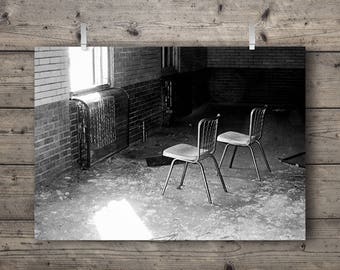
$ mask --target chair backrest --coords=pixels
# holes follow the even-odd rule
[[[217,116],[213,118],[207,118],[201,119],[198,125],[198,145],[197,145],[199,153],[198,152],[198,157],[207,152],[211,154],[213,154],[215,150],[216,146],[216,142],[218,126],[218,122],[220,115],[221,114],[217,114]]]
[[[252,109],[250,116],[250,125],[249,132],[250,140],[252,141],[256,140],[260,140],[262,136],[263,127],[265,114],[267,107],[268,106],[264,106],[264,107]]]

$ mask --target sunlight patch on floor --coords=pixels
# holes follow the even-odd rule
[[[110,201],[107,206],[101,209],[94,214],[93,221],[97,229],[100,236],[100,240],[148,240],[152,238],[152,233],[148,229],[143,222],[136,213],[130,204],[127,200],[124,199],[119,201]]]

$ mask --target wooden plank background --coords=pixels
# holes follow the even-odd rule
[[[340,46],[340,2],[336,0],[315,1],[311,0],[248,0],[174,0],[170,1],[156,0],[102,0],[53,1],[49,0],[0,0],[0,269],[224,269],[227,263],[238,269],[340,269]],[[224,241],[204,242],[139,242],[91,241],[87,242],[73,241],[34,241],[34,147],[33,143],[34,117],[33,97],[34,93],[33,54],[34,46],[66,46],[79,44],[79,26],[82,21],[88,24],[88,41],[90,45],[218,45],[223,46],[248,45],[248,22],[258,22],[256,37],[258,46],[305,46],[307,50],[306,59],[306,132],[307,166],[306,194],[307,212],[307,241],[255,242]]]

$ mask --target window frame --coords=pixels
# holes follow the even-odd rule
[[[107,83],[98,85],[95,85],[91,87],[82,89],[73,91],[70,84],[70,96],[76,96],[93,92],[97,92],[104,91],[111,88],[112,87],[111,68],[111,52],[110,47],[107,47],[103,46],[102,47],[107,49],[107,76]],[[93,49],[92,56],[92,69],[93,75],[95,72],[95,68],[94,70],[95,65],[94,60],[95,55],[94,54],[94,48],[101,47],[100,45],[96,47],[91,47],[89,48]],[[93,80],[95,80],[94,75],[92,79]],[[68,75],[71,76],[71,74]]]

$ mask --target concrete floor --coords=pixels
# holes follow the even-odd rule
[[[35,215],[36,226],[35,231],[36,238],[54,240],[114,240],[150,240],[296,240],[305,238],[305,169],[281,163],[278,158],[295,154],[304,150],[304,120],[295,113],[278,112],[269,114],[266,119],[263,140],[264,145],[273,173],[266,172],[260,152],[256,151],[262,179],[262,183],[257,180],[250,154],[246,148],[239,150],[236,155],[233,169],[228,168],[228,158],[224,162],[222,171],[229,193],[224,192],[215,171],[212,161],[206,159],[204,163],[211,194],[214,204],[210,205],[207,200],[199,168],[194,165],[189,165],[184,188],[180,190],[176,189],[183,169],[183,163],[175,166],[166,194],[161,197],[161,189],[170,166],[154,167],[146,167],[145,157],[154,156],[161,153],[164,148],[179,143],[196,143],[196,122],[202,116],[199,112],[186,119],[175,128],[163,128],[149,137],[146,143],[138,143],[104,161],[87,171],[74,170],[56,179],[49,180],[37,185]],[[246,131],[248,127],[248,111],[241,110],[234,112],[223,112],[219,130],[231,130]],[[223,149],[223,145],[218,145],[216,156],[219,161]],[[214,110],[210,110],[204,114],[212,114]]]

